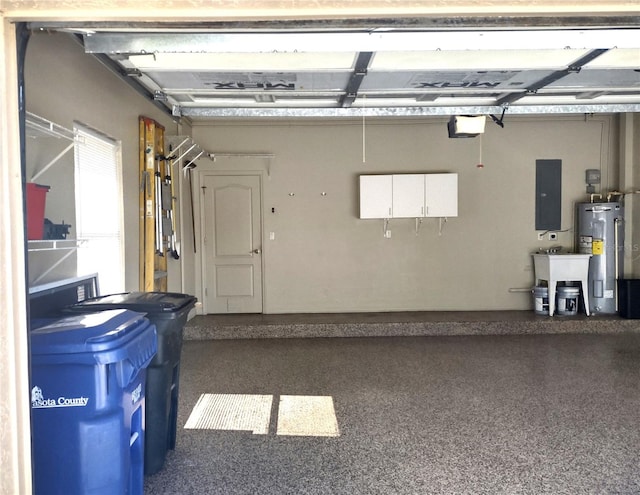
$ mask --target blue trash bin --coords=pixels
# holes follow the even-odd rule
[[[65,308],[68,312],[81,312],[105,310],[119,308],[145,313],[147,317],[156,327],[158,340],[157,352],[147,369],[145,452],[144,473],[150,475],[161,470],[164,464],[167,451],[175,448],[176,443],[179,390],[180,360],[183,338],[183,329],[190,311],[194,307],[197,300],[194,296],[180,293],[156,292],[131,292],[101,296],[91,298]]]
[[[143,494],[143,462],[144,452],[146,368],[156,353],[157,343],[156,329],[143,314],[127,310],[111,310],[101,312],[33,322],[31,334],[31,390],[34,487],[36,494],[85,494],[98,495],[129,494]]]

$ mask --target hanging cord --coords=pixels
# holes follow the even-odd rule
[[[421,224],[422,226],[423,219],[421,218],[415,218],[415,235],[418,236],[419,231]]]
[[[447,222],[449,218],[445,217],[440,217],[439,220],[439,225],[438,236],[442,236],[443,226],[443,224]]]
[[[482,169],[484,167],[483,163],[482,154],[483,154],[482,143],[483,134],[480,134],[479,137],[479,157],[477,165],[477,169],[478,168]]]
[[[362,114],[362,162],[366,164],[366,140],[365,119],[366,97],[366,95],[363,95]]]

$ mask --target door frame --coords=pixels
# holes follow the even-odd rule
[[[196,287],[198,300],[202,302],[200,314],[209,314],[205,293],[207,260],[205,255],[204,236],[206,216],[202,199],[202,188],[205,177],[216,176],[256,176],[259,180],[260,204],[260,239],[262,252],[260,263],[262,273],[261,280],[261,302],[262,310],[260,314],[265,314],[266,294],[266,278],[265,261],[266,255],[264,229],[264,185],[265,171],[261,170],[203,170],[197,172],[194,183],[194,199],[197,206],[194,205],[194,209],[198,216],[195,223],[197,252],[196,261]]]

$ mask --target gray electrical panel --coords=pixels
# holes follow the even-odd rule
[[[562,161],[558,159],[541,159],[536,161],[536,188],[535,211],[535,229],[545,231],[554,231],[561,230],[561,197],[562,175]]]

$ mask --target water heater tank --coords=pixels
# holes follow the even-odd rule
[[[618,202],[607,202],[603,203],[578,203],[577,208],[577,238],[578,252],[582,254],[591,254],[588,279],[589,287],[589,305],[592,313],[596,314],[601,313],[612,314],[617,312],[617,278],[622,275],[623,267],[624,232],[623,223],[623,206]]]

